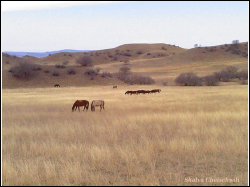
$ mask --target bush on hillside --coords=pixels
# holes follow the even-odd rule
[[[10,72],[11,72],[14,77],[22,79],[27,79],[32,78],[35,74],[33,72],[33,67],[34,67],[33,65],[26,62],[19,62],[19,65],[11,68],[9,71]]]
[[[187,86],[201,86],[202,84],[202,78],[198,77],[195,73],[191,72],[187,72],[189,73],[182,73],[175,79],[175,83],[178,85]]]
[[[127,67],[123,66],[125,67],[121,67],[119,70],[120,73],[123,74],[129,74],[131,70],[131,68]]]
[[[238,71],[236,77],[240,79],[241,80],[248,80],[248,71],[247,70],[243,70],[239,72]]]
[[[34,71],[38,71],[42,70],[42,67],[39,65],[32,65],[32,70]]]
[[[131,75],[125,75],[127,76],[122,75],[118,75],[118,79],[128,84],[133,85],[133,84],[146,85],[154,84],[155,82],[155,80],[148,76],[144,76],[133,74],[129,74]]]
[[[98,75],[98,72],[95,70],[97,69],[89,68],[83,73],[88,76],[93,76]]]
[[[80,64],[82,66],[88,67],[92,67],[93,66],[93,62],[91,57],[89,56],[83,56],[85,57],[81,57],[77,59],[76,63]]]
[[[236,67],[230,66],[218,72],[214,72],[214,74],[213,74],[219,81],[228,82],[232,79],[235,78],[237,78],[238,74],[237,70],[238,72],[238,69]]]
[[[67,72],[69,75],[73,74],[71,75],[76,74],[76,70],[73,68],[71,68],[67,70]]]
[[[54,70],[52,73],[53,76],[60,76],[60,75],[59,71]]]
[[[204,80],[204,84],[207,86],[217,86],[219,82],[219,81],[216,77],[215,75],[208,75],[203,78]]]
[[[116,75],[117,78],[122,81],[128,84],[142,84],[144,85],[153,84],[155,83],[154,79],[150,78],[152,77],[138,75],[131,72],[131,68],[127,67],[126,68],[125,66],[120,68],[118,73]]]
[[[65,65],[57,64],[54,66],[57,68],[63,68],[61,69],[65,68]]]
[[[112,78],[113,76],[114,75],[108,72],[104,72],[100,75],[103,77],[108,77]]]
[[[126,52],[126,53],[123,54],[123,56],[129,56],[130,58],[131,54]]]

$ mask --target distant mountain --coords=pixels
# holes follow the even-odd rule
[[[62,50],[56,51],[40,52],[20,52],[10,51],[6,51],[3,53],[7,53],[7,54],[19,57],[22,57],[27,55],[29,56],[33,56],[38,58],[42,58],[47,56],[51,54],[59,53],[64,52],[69,52],[73,53],[78,52],[87,52],[92,50],[78,50],[68,49],[64,49]]]

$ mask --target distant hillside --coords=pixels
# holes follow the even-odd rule
[[[71,53],[78,52],[87,52],[92,50],[77,50],[69,49],[66,49],[57,51],[41,52],[23,52],[7,51],[3,52],[13,56],[22,57],[27,56],[31,56],[39,58],[41,58],[51,55],[49,54],[54,54],[64,52],[73,52]]]
[[[131,72],[139,75],[152,77],[155,81],[157,85],[161,85],[167,82],[168,85],[175,85],[174,80],[180,73],[192,71],[199,76],[205,76],[224,69],[229,66],[233,66],[241,70],[248,70],[248,42],[242,42],[237,45],[229,44],[225,44],[216,46],[204,47],[200,47],[189,49],[185,49],[178,46],[161,43],[153,44],[125,44],[114,48],[84,52],[77,52],[77,50],[65,50],[50,52],[48,56],[40,58],[28,55],[21,57],[2,53],[2,88],[9,88],[44,87],[51,87],[56,83],[66,87],[73,86],[108,85],[119,85],[126,84],[113,77],[102,77],[103,72],[114,74],[119,72],[120,68],[125,66],[131,69]],[[35,64],[39,68],[39,72],[37,69],[33,70],[34,77],[29,80],[18,79],[14,77],[10,70],[14,67],[20,64],[20,62],[26,62],[30,64]],[[88,67],[82,67],[77,62],[78,59],[85,56],[89,56],[92,60],[94,65],[93,69],[100,69],[100,74],[92,76],[86,76],[86,71],[90,71]],[[70,75],[70,71],[76,72]],[[54,76],[55,72],[59,76]]]

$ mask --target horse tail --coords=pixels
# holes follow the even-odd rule
[[[103,100],[103,110],[104,108],[104,104],[105,104]]]

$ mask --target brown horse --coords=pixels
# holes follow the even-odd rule
[[[117,89],[117,86],[113,86],[113,89]]]
[[[55,84],[54,87],[60,87],[60,85],[59,84]]]
[[[87,112],[89,105],[89,101],[85,100],[76,100],[74,104],[73,103],[72,112],[76,111],[77,107],[80,113],[80,107],[83,106],[84,106],[83,112],[85,109],[85,107]]]
[[[152,92],[150,93],[156,93],[156,92],[160,93],[161,91],[161,89],[155,89],[150,91]]]
[[[147,90],[138,90],[137,92],[138,94],[142,93],[143,94],[147,94],[145,93],[151,94],[151,91]]]
[[[95,107],[101,106],[100,107],[100,112],[103,107],[104,110],[104,101],[102,100],[93,100],[91,104],[91,111],[95,111]]]
[[[138,94],[137,91],[129,91],[125,92],[125,96],[127,94],[133,95],[131,94]]]

